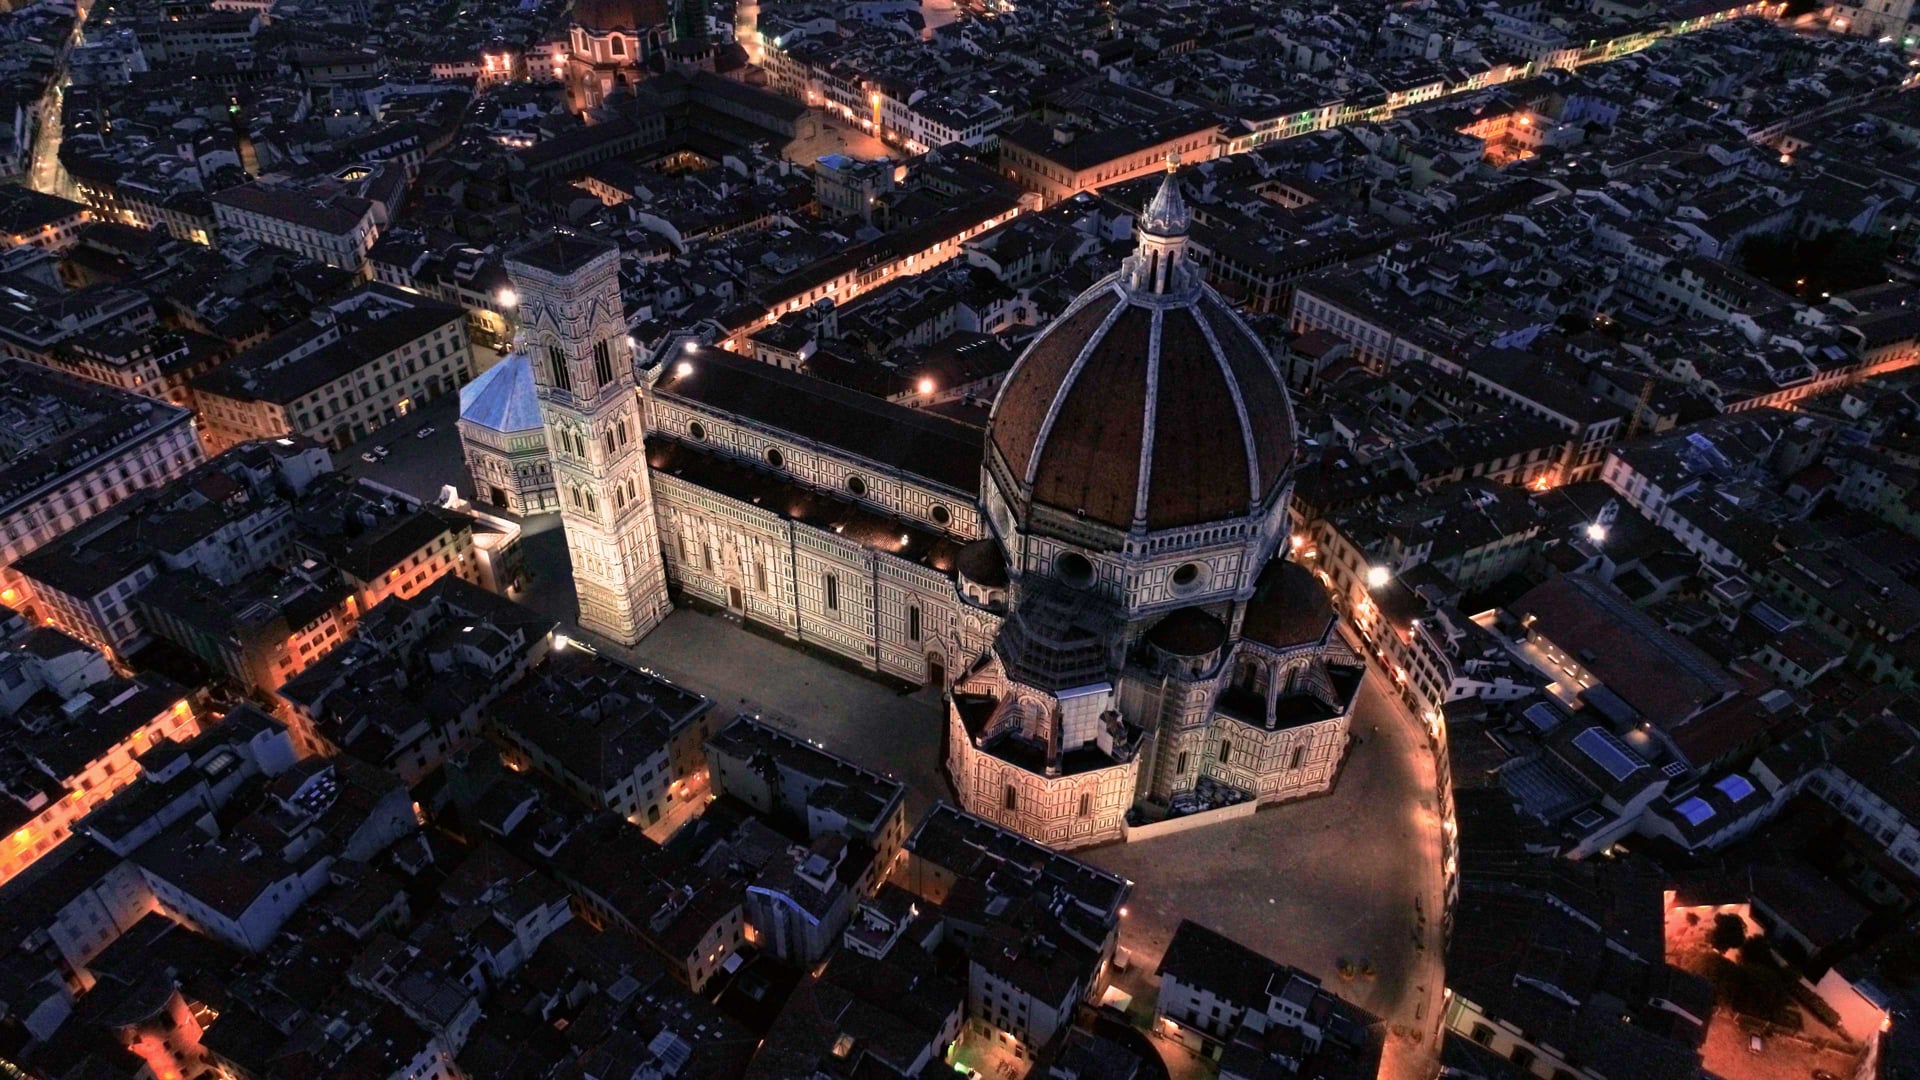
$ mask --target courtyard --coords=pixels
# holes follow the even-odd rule
[[[1666,960],[1714,985],[1716,1007],[1709,1021],[1701,1058],[1709,1072],[1726,1080],[1797,1080],[1818,1075],[1852,1076],[1859,1066],[1864,1048],[1848,1039],[1844,1032],[1822,1021],[1793,990],[1792,974],[1780,969],[1763,944],[1753,956],[1745,945],[1722,949],[1714,940],[1716,920],[1739,917],[1754,942],[1765,938],[1741,904],[1736,913],[1717,914],[1710,908],[1670,908],[1665,925]]]

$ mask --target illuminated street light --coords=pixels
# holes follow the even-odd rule
[[[1366,581],[1369,588],[1377,589],[1385,586],[1391,579],[1391,571],[1386,566],[1375,565],[1369,567],[1366,573]]]
[[[683,361],[676,366],[676,375],[683,378],[690,376],[693,372],[693,365],[689,362]]]
[[[502,288],[497,294],[496,298],[501,307],[511,309],[517,306],[519,297],[513,288]]]
[[[1600,543],[1606,539],[1608,532],[1607,526],[1598,522],[1594,522],[1587,525],[1585,530],[1586,536],[1591,542]]]
[[[934,381],[930,378],[923,378],[918,381],[917,388],[919,393],[924,396],[932,394],[936,387]]]

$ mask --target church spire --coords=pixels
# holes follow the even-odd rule
[[[1169,153],[1167,161],[1167,169],[1162,183],[1144,212],[1141,227],[1143,231],[1162,236],[1185,236],[1190,224],[1190,214],[1184,202],[1176,175],[1179,159],[1177,154]]]
[[[1185,251],[1191,218],[1183,198],[1175,171],[1178,165],[1178,155],[1169,153],[1165,178],[1139,218],[1136,251],[1129,261],[1127,280],[1134,292],[1157,295],[1184,293],[1187,289],[1191,275],[1185,263]]]

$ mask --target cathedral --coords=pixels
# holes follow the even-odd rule
[[[709,49],[709,18],[706,0],[576,0],[567,44],[568,62],[567,79],[572,103],[576,112],[600,106],[618,88],[632,86],[662,69],[669,54],[680,53],[682,60],[696,59]]]
[[[1344,639],[1319,581],[1287,558],[1295,430],[1284,378],[1265,347],[1187,261],[1188,213],[1171,173],[1138,221],[1136,253],[1080,297],[1017,359],[982,430],[676,337],[636,363],[620,309],[616,247],[561,232],[518,247],[507,260],[520,300],[520,353],[530,370],[587,630],[635,643],[670,611],[673,596],[693,598],[893,677],[947,688],[946,769],[966,810],[1059,848],[1106,842],[1192,811],[1292,799],[1328,790],[1342,762],[1364,662]]]

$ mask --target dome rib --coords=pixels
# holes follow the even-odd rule
[[[1064,384],[1034,460],[1031,484],[1034,500],[1108,523],[1132,524],[1135,496],[1143,470],[1142,453],[1148,361],[1154,312],[1132,305],[1121,305],[1082,353],[1080,362]],[[1088,357],[1101,355],[1100,388],[1086,392],[1075,392],[1087,374]]]
[[[1255,441],[1260,469],[1258,487],[1265,488],[1288,471],[1293,459],[1294,414],[1284,375],[1269,353],[1258,342],[1242,321],[1223,302],[1199,304],[1198,313],[1211,331],[1219,349],[1234,370],[1234,381],[1246,401],[1250,430],[1257,433],[1264,424],[1275,424],[1283,430],[1282,437]]]
[[[1229,376],[1212,351],[1196,317],[1187,308],[1166,311],[1162,338],[1161,421],[1153,434],[1155,469],[1144,522],[1149,529],[1173,528],[1246,515],[1253,500],[1246,455],[1247,436]]]
[[[1053,410],[1055,400],[1085,348],[1086,341],[1096,335],[1121,299],[1116,291],[1109,290],[1103,294],[1092,290],[1078,310],[1071,308],[1031,344],[1001,388],[991,415],[992,442],[999,450],[1011,474],[1023,484],[1031,483],[1030,464]]]
[[[1197,307],[1190,313],[1200,331],[1207,341],[1214,358],[1220,367],[1222,376],[1232,396],[1240,423],[1248,475],[1248,491],[1253,494],[1262,490],[1264,477],[1252,419],[1239,380],[1232,369],[1232,363],[1208,319]]]
[[[1059,388],[1052,397],[1038,433],[1036,446],[1044,449],[1050,442],[1064,407],[1078,383],[1089,360],[1109,338],[1116,322],[1127,314],[1130,305],[1125,302],[1124,296],[1116,291],[1117,301],[1079,349],[1073,353],[1073,360],[1066,373]],[[1035,483],[1039,474],[1040,453],[1036,453],[1030,462],[1023,480],[1030,485]]]
[[[1159,420],[1158,409],[1164,335],[1165,309],[1155,309],[1149,342],[1147,382],[1142,423],[1144,432],[1148,436],[1141,441],[1141,464],[1134,497],[1132,523],[1136,526],[1146,522],[1149,512],[1154,451]]]
[[[1205,282],[1186,257],[1185,210],[1177,180],[1170,173],[1139,223],[1137,249],[1118,271],[1095,283],[1030,343],[1001,386],[989,422],[989,484],[1013,486],[1003,494],[1021,518],[1038,505],[1123,531],[1156,531],[1243,520],[1262,513],[1282,496],[1294,453],[1294,421],[1283,372],[1256,336]]]

